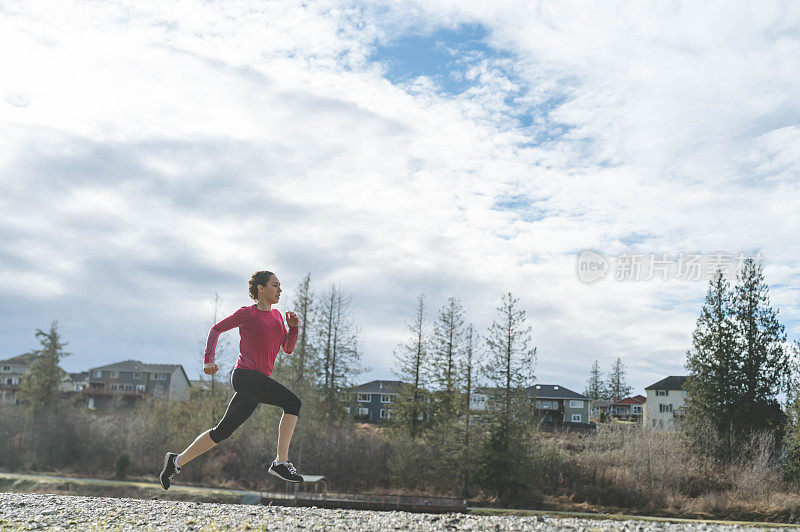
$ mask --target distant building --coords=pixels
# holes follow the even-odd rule
[[[0,397],[3,404],[20,404],[19,389],[22,378],[28,371],[30,361],[34,355],[30,354],[24,354],[9,359],[0,361]]]
[[[29,371],[31,362],[37,356],[30,353],[26,353],[9,359],[0,361],[0,404],[19,404],[21,400],[19,393],[21,383],[24,376]],[[75,386],[69,375],[63,369],[58,368],[62,376],[59,386],[59,392],[70,392],[75,390]]]
[[[589,422],[590,402],[588,397],[558,385],[549,385],[542,384],[528,387],[526,391],[527,396],[531,398],[534,411],[539,415],[541,423],[545,425],[588,426]],[[489,404],[497,401],[498,392],[496,388],[478,387],[469,399],[470,411],[484,411],[488,409]]]
[[[606,418],[612,416],[612,408],[614,401],[612,400],[601,399],[591,400],[591,413],[592,419],[599,419],[601,414],[605,414]]]
[[[145,395],[179,401],[185,401],[189,399],[190,382],[182,366],[175,364],[146,364],[133,359],[90,369],[88,373],[87,384],[82,391],[86,399],[87,408],[99,408],[107,406],[113,402],[122,406],[129,406]]]
[[[470,396],[469,401],[469,407],[471,411],[476,411],[478,412],[487,410],[490,401],[495,399],[495,395],[493,389],[485,387],[477,387]]]
[[[558,385],[548,385],[542,384],[532,386],[527,389],[529,396],[535,401],[534,406],[535,411],[539,414],[542,424],[555,425],[564,425],[589,426],[590,401],[588,397]]]
[[[682,430],[685,413],[685,401],[687,394],[684,388],[688,377],[684,376],[669,376],[645,388],[647,395],[646,404],[644,410],[644,427],[659,430]]]
[[[392,410],[404,385],[403,381],[395,380],[375,380],[355,387],[349,404],[345,407],[348,413],[357,420],[375,423],[392,419]]]
[[[630,421],[636,421],[638,422],[642,420],[644,407],[646,403],[646,397],[637,394],[636,396],[624,398],[613,402],[612,408],[614,417]]]
[[[195,380],[190,380],[190,384],[193,391],[203,391],[201,392],[211,391],[212,383],[210,379],[209,380],[201,379]],[[227,384],[226,382],[221,384]]]

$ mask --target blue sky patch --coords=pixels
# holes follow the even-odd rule
[[[534,202],[527,196],[519,194],[507,196],[491,205],[493,210],[502,211],[514,211],[524,222],[532,222],[541,220],[547,217],[546,211],[536,206]]]
[[[446,93],[459,94],[474,84],[474,81],[467,79],[464,74],[471,64],[485,58],[495,58],[510,57],[508,53],[493,49],[484,42],[487,32],[483,26],[476,24],[462,25],[455,29],[439,29],[430,34],[407,35],[390,43],[378,43],[370,59],[385,65],[387,78],[393,83],[400,84],[408,83],[420,76],[428,76]]]

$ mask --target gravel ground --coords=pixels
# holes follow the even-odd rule
[[[766,529],[722,525],[635,521],[594,520],[584,518],[500,516],[477,516],[461,514],[420,514],[416,513],[253,506],[170,501],[10,493],[0,493],[0,530],[60,529],[171,530],[344,530],[349,532],[387,530],[510,530],[517,531],[540,530],[573,530],[578,531],[611,530],[667,532],[692,529],[713,532],[728,530],[762,530]],[[768,530],[800,530],[785,528],[773,528]]]

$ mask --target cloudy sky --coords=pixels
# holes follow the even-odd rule
[[[369,378],[392,378],[392,349],[404,339],[418,294],[427,295],[429,324],[449,296],[459,297],[476,329],[485,333],[503,293],[510,290],[525,308],[538,351],[537,380],[582,391],[594,359],[606,370],[621,356],[636,392],[667,375],[683,374],[684,356],[706,288],[705,278],[680,277],[675,269],[682,253],[708,263],[715,256],[760,255],[772,296],[790,339],[800,338],[800,246],[800,6],[793,2],[641,3],[542,3],[529,1],[319,2],[44,2],[8,0],[0,8],[0,359],[35,348],[34,332],[56,320],[72,354],[62,366],[75,371],[123,359],[183,363],[192,378],[201,370],[200,347],[208,331],[214,293],[219,293],[226,314],[247,303],[247,278],[258,269],[276,271],[288,295],[307,271],[317,292],[336,282],[351,294]],[[589,282],[579,276],[578,257],[587,249],[609,267],[605,277]],[[627,278],[619,267],[629,259],[644,264],[640,280]],[[671,264],[669,274],[646,276],[652,257]]]

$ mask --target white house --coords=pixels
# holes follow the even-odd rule
[[[31,363],[36,356],[30,353],[26,353],[9,359],[0,361],[0,404],[20,404],[20,399],[19,392],[23,377],[28,373]],[[58,388],[59,392],[70,392],[74,390],[74,383],[68,374],[63,369],[58,368],[62,376]]]
[[[686,376],[669,376],[645,388],[647,396],[644,411],[644,427],[659,430],[682,430],[685,411],[685,400],[687,393],[684,389],[687,378]]]

